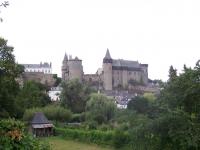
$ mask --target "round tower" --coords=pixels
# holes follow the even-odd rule
[[[103,69],[104,75],[103,73],[104,88],[106,90],[112,90],[112,59],[110,55],[108,48],[105,56],[103,60]]]

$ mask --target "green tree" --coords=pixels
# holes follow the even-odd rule
[[[177,76],[177,70],[172,67],[174,66],[170,66],[169,73],[169,80],[174,80]]]
[[[139,96],[132,98],[131,101],[129,101],[127,108],[131,110],[133,110],[139,113],[143,113],[144,114],[148,112],[149,108],[149,103],[147,99],[143,97]]]
[[[63,82],[62,85],[61,85],[63,89],[61,93],[61,105],[65,107],[70,109],[72,112],[76,113],[80,113],[84,111],[85,111],[85,109],[86,103],[88,99],[90,94],[93,91],[87,85],[83,85],[83,84],[79,82],[80,81],[76,79],[68,82]]]
[[[196,114],[196,115],[200,113],[199,106],[200,108],[200,80],[200,70],[199,63],[197,63],[195,67],[193,69],[191,68],[187,68],[185,65],[184,68],[183,73],[178,76],[176,76],[172,77],[172,80],[169,80],[164,89],[165,90],[162,90],[160,98],[161,102],[169,108],[173,110],[176,109],[180,109],[185,111],[191,114]]]
[[[108,98],[104,95],[100,94],[93,93],[95,94],[91,94],[89,101],[87,102],[86,109],[87,117],[85,117],[89,120],[92,120],[98,122],[100,124],[110,121],[114,116],[116,111],[116,106],[114,102],[114,100]]]
[[[23,70],[23,68],[17,64],[15,63],[15,59],[13,54],[13,47],[11,47],[7,45],[7,41],[1,38],[0,39],[0,112],[2,112],[0,115],[0,117],[5,117],[10,115],[11,116],[15,116],[15,106],[14,104],[15,98],[19,90],[19,86],[15,79],[16,79]]]
[[[43,85],[34,81],[28,81],[26,82],[25,82],[17,97],[16,98],[16,105],[18,117],[22,117],[23,113],[24,113],[25,109],[36,107],[41,107],[45,106],[51,102],[49,97],[46,92],[46,87]]]

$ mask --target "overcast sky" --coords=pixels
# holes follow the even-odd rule
[[[172,64],[179,72],[183,69],[183,64],[193,67],[200,57],[200,0],[9,0],[10,5],[7,9],[3,9],[0,15],[4,20],[0,25],[0,36],[8,40],[8,44],[14,47],[14,53],[18,63],[29,63],[52,62],[53,66],[53,73],[57,73],[60,77],[62,61],[65,53],[77,56],[83,60],[84,73],[95,73],[98,68],[102,67],[102,60],[105,55],[107,47],[110,51],[111,57],[115,59],[122,58],[120,59],[137,60],[140,62],[149,64],[149,77],[152,79],[160,79],[167,80],[169,67]]]

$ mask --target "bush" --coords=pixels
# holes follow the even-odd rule
[[[24,114],[23,119],[23,120],[28,121],[30,121],[33,117],[36,112],[43,112],[49,120],[61,121],[62,122],[69,121],[71,117],[71,112],[68,110],[62,107],[54,105],[50,105],[42,108],[37,108],[27,109]]]
[[[55,128],[56,134],[59,135],[63,136],[65,138],[70,139],[74,139],[85,142],[93,143],[97,144],[110,145],[112,144],[113,134],[113,133],[114,132],[110,131],[105,132],[97,130],[83,131],[85,130],[71,129]]]
[[[115,148],[119,148],[129,143],[130,142],[130,138],[129,135],[121,130],[116,130],[114,134],[113,141],[113,143]]]
[[[119,132],[107,131],[94,130],[84,131],[86,130],[71,129],[55,128],[56,134],[59,135],[63,136],[64,138],[71,139],[79,140],[79,141],[92,143],[104,145],[107,145],[119,147],[123,146],[129,143],[130,141],[129,135],[125,133],[121,132],[117,133]]]
[[[73,114],[70,121],[73,122],[81,122],[85,121],[85,114],[84,113],[81,113],[77,114]]]
[[[13,150],[24,150],[28,148],[30,150],[49,150],[50,148],[49,144],[47,143],[42,143],[38,140],[34,138],[30,135],[25,132],[25,127],[23,123],[19,121],[17,121],[13,119],[10,119],[6,120],[1,120],[0,123],[0,149]]]

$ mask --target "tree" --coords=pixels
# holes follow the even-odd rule
[[[9,5],[8,1],[3,1],[5,2],[0,2],[0,14],[1,12],[1,8],[3,7],[7,7]],[[4,21],[3,20],[0,16],[0,22]]]
[[[4,112],[4,113],[0,115],[0,117],[5,117],[10,115],[11,116],[15,116],[15,108],[14,101],[17,94],[19,90],[19,86],[15,79],[18,77],[23,70],[23,68],[17,64],[15,63],[15,59],[13,54],[13,47],[11,47],[7,45],[7,41],[1,38],[0,39],[0,112]]]
[[[144,114],[148,112],[149,108],[149,103],[147,99],[143,97],[139,96],[136,97],[131,99],[131,101],[129,101],[127,108],[131,110],[133,110],[139,113],[143,113]]]
[[[169,80],[164,89],[164,90],[161,91],[160,101],[169,108],[173,110],[176,109],[180,109],[185,111],[191,114],[199,114],[200,112],[199,108],[200,106],[200,86],[199,82],[200,78],[200,68],[197,63],[195,67],[193,69],[191,68],[187,68],[185,65],[184,68],[183,73],[179,75],[180,76],[174,75],[172,76],[173,73],[171,73],[171,79],[172,80]],[[170,68],[170,70],[174,70],[172,69]],[[171,71],[170,72],[174,72],[172,71]]]
[[[100,124],[104,123],[109,121],[114,117],[116,109],[116,106],[113,100],[108,98],[104,95],[100,94],[94,94],[96,93],[92,94],[91,94],[90,98],[86,105],[86,109],[87,117],[88,120],[92,120],[98,122]]]
[[[55,87],[59,86],[61,82],[61,78],[56,75],[58,74],[54,74],[53,77],[56,81],[55,81],[54,85]]]
[[[65,107],[70,109],[72,112],[76,113],[80,113],[84,111],[85,111],[85,109],[86,103],[89,98],[89,96],[92,91],[87,85],[83,85],[79,80],[75,79],[67,82],[63,82],[62,85],[61,85],[63,89],[61,93],[61,105]]]
[[[38,107],[34,108],[26,109],[24,114],[23,116],[23,120],[28,121],[28,122],[32,120],[35,113],[38,112],[43,112],[48,119],[52,120],[58,122],[56,121],[64,122],[69,121],[71,117],[71,112],[68,110],[64,108],[59,106],[60,105],[48,105],[44,107]]]
[[[174,66],[170,66],[169,73],[169,80],[174,80],[177,76],[177,70],[172,67]]]
[[[24,113],[25,109],[27,109],[35,107],[41,107],[45,106],[51,102],[49,97],[46,92],[46,87],[40,83],[38,83],[34,81],[28,81],[26,82],[25,82],[22,88],[16,98],[15,105],[16,103],[17,113],[18,117],[22,117],[23,113]]]

